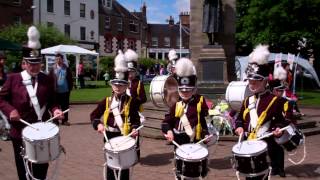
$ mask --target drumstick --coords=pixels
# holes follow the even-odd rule
[[[210,135],[206,137],[195,144],[199,144],[212,137],[213,135],[211,133]]]
[[[240,133],[238,141],[238,144],[240,144],[238,149],[240,150],[242,145],[241,141],[242,139],[243,133],[244,132]]]
[[[173,140],[172,143],[176,146],[182,151],[187,154],[189,154],[187,152],[183,150],[183,149],[178,143]]]
[[[145,126],[142,125],[140,126],[136,129],[134,130],[136,131],[133,131],[126,136],[128,137],[132,135],[132,134],[138,131]]]
[[[49,122],[53,120],[54,119],[55,119],[61,115],[56,115],[58,116],[55,116],[47,120],[46,122]],[[62,112],[64,114],[70,110],[71,109],[68,109]]]
[[[105,137],[106,142],[110,144],[111,149],[113,149],[112,145],[109,141],[106,135],[106,133],[107,132],[103,131],[104,139]]]
[[[21,122],[34,129],[38,131],[39,129],[35,127],[29,123],[22,119],[20,119]]]
[[[271,133],[269,133],[263,136],[256,139],[256,140],[260,140],[271,136],[273,135],[272,131]],[[289,125],[285,127],[280,129],[280,131],[283,131],[289,128],[291,126]]]

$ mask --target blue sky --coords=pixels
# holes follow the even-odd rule
[[[157,23],[166,23],[166,19],[168,19],[170,15],[174,17],[175,22],[179,21],[178,20],[178,16],[181,11],[185,12],[186,11],[190,12],[190,0],[117,0],[118,2],[131,11],[140,11],[141,4],[145,1],[147,8],[147,13],[148,23],[154,24]]]

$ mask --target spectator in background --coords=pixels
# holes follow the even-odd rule
[[[161,65],[160,68],[159,74],[161,75],[165,75],[166,74],[165,71],[164,65]]]
[[[78,77],[80,85],[80,88],[84,88],[85,87],[84,76],[84,70],[83,59],[80,59],[80,61],[78,67]]]
[[[110,79],[110,76],[108,72],[106,71],[104,75],[103,76],[105,81],[105,85],[109,86],[108,85],[108,83]]]
[[[70,68],[65,64],[64,63],[62,54],[59,53],[55,55],[56,59],[56,61],[51,71],[50,72],[50,76],[54,78],[57,102],[61,107],[63,111],[69,108],[69,105],[70,93],[73,87],[73,83],[72,74]],[[68,113],[65,113],[65,117],[62,121],[62,125],[70,126],[70,124],[68,121]]]

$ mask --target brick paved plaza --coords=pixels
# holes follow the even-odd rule
[[[67,180],[90,180],[103,179],[102,172],[104,162],[102,136],[95,132],[89,123],[89,114],[95,106],[93,105],[73,105],[71,108],[70,117],[71,127],[61,126],[61,143],[66,149],[67,153],[65,158],[61,155],[61,167],[59,171],[58,179]],[[166,141],[147,138],[143,138],[141,151],[141,163],[134,167],[133,179],[146,180],[175,179],[172,172],[173,164],[173,160],[172,146],[167,145]],[[291,164],[286,160],[286,164],[287,180],[306,179],[320,179],[320,135],[307,136],[307,156],[305,160],[302,164],[296,166]],[[225,141],[221,141],[216,145],[209,147],[210,152],[209,165],[210,171],[207,179],[216,179],[223,180],[236,179],[235,173],[230,164],[231,149],[235,142]],[[2,150],[0,153],[0,180],[15,180],[17,179],[12,146],[10,141],[0,141],[0,147]],[[302,155],[302,149],[300,149],[296,156],[298,160]],[[313,116],[319,116],[320,112],[315,112]],[[272,177],[272,179],[284,179],[279,177]],[[52,172],[53,166],[50,167]]]

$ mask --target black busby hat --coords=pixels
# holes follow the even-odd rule
[[[129,72],[130,71],[136,71],[137,69],[138,62],[137,64],[138,58],[138,54],[134,51],[130,49],[128,49],[125,53],[124,55],[127,62]]]
[[[23,47],[23,58],[29,63],[33,64],[37,64],[42,62],[42,58],[40,52],[41,45],[39,40],[40,38],[40,34],[36,27],[34,26],[30,26],[27,33],[28,39],[28,43],[27,47]]]
[[[124,55],[122,51],[120,50],[119,50],[118,54],[115,58],[114,63],[115,63],[114,72],[114,78],[110,81],[112,85],[113,84],[126,85],[128,84],[128,69],[126,60]]]
[[[274,79],[274,80],[269,81],[269,86],[271,90],[275,90],[273,89],[280,90],[285,90],[287,87],[285,82],[278,79]]]
[[[192,61],[186,58],[182,58],[178,60],[175,69],[176,67],[176,78],[178,82],[178,87],[180,91],[189,91],[194,89],[196,85],[197,80],[196,71]]]
[[[268,78],[270,71],[269,65],[268,64],[268,60],[270,53],[268,49],[268,46],[262,45],[258,45],[249,56],[249,61],[248,66],[246,70],[247,79],[254,80],[263,80]]]

